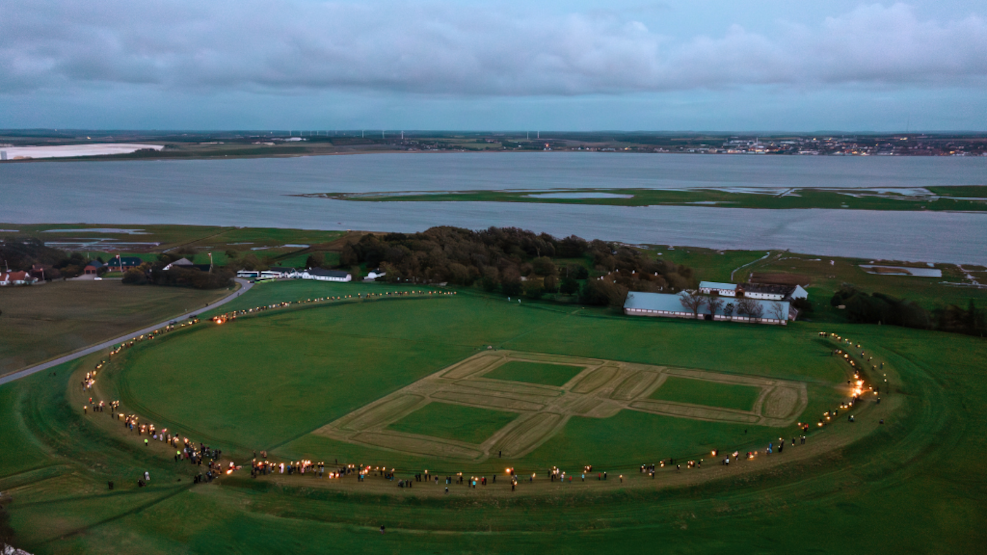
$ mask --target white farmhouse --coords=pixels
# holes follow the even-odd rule
[[[738,286],[736,284],[719,282],[701,281],[699,287],[700,293],[708,295],[714,295],[734,297],[737,296],[737,290]]]
[[[302,279],[308,279],[322,281],[344,282],[348,282],[352,280],[352,275],[348,272],[336,270],[326,270],[319,268],[311,268],[298,273],[298,277]]]

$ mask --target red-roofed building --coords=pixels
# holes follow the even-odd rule
[[[0,272],[0,286],[27,285],[35,283],[36,279],[30,276],[29,272]]]

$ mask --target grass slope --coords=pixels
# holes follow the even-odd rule
[[[563,385],[582,371],[585,367],[567,365],[518,361],[510,361],[483,375],[484,378],[557,386]]]
[[[388,427],[390,430],[478,444],[489,438],[492,434],[514,420],[519,415],[515,413],[447,403],[433,402],[412,413]]]

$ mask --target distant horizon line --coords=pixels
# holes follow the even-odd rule
[[[0,133],[53,132],[85,132],[108,133],[136,132],[165,134],[186,133],[204,134],[213,133],[290,134],[302,134],[316,136],[327,136],[326,133],[379,133],[392,134],[459,133],[487,135],[538,133],[590,134],[597,133],[668,135],[682,134],[705,135],[895,135],[911,136],[924,135],[968,134],[972,135],[987,134],[987,130],[904,130],[884,131],[862,130],[851,131],[845,130],[821,130],[803,131],[769,130],[730,130],[722,131],[700,130],[617,130],[609,129],[587,130],[534,129],[530,130],[436,129],[391,129],[369,128],[309,129],[250,129],[244,128],[186,129],[94,128],[81,128],[30,127],[26,128],[0,128]]]

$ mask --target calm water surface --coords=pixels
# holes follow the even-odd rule
[[[0,165],[0,223],[27,223],[182,224],[416,231],[440,224],[467,227],[516,226],[561,236],[569,234],[637,243],[672,244],[729,249],[779,249],[838,256],[987,264],[987,214],[818,210],[761,210],[695,207],[629,207],[551,204],[351,202],[292,196],[305,193],[440,190],[580,188],[811,187],[868,188],[987,184],[987,158],[872,158],[606,154],[600,153],[457,154],[393,154],[200,161],[63,162]]]

